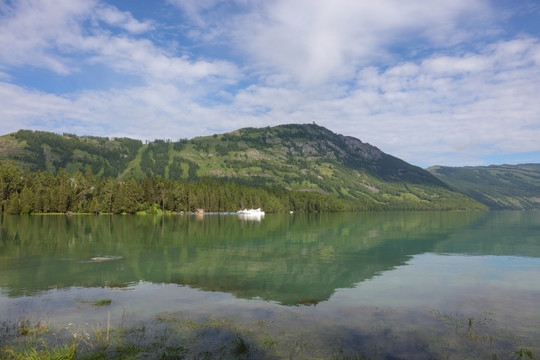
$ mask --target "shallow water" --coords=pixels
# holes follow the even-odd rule
[[[344,356],[362,353],[374,358],[427,358],[435,356],[458,357],[466,353],[483,355],[527,346],[540,354],[537,341],[540,337],[540,212],[400,212],[396,213],[377,213],[286,215],[267,214],[260,222],[231,215],[177,216],[6,216],[0,218],[0,321],[23,318],[62,324],[104,323],[110,314],[113,324],[134,324],[153,321],[158,317],[201,318],[226,318],[249,327],[261,326],[257,331],[281,339],[280,356],[298,358],[335,355],[336,349]],[[102,299],[112,299],[109,306],[94,306],[93,302]]]

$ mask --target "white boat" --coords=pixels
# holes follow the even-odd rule
[[[124,258],[120,256],[103,256],[105,257],[97,256],[99,257],[94,257],[90,258],[90,261],[95,262],[101,262],[108,261],[121,260]]]
[[[246,209],[240,210],[236,213],[238,214],[241,215],[255,215],[260,216],[265,214],[265,212],[260,209],[262,208],[257,208],[259,209]]]
[[[237,212],[238,216],[241,220],[255,221],[259,221],[259,222],[264,218],[265,212],[259,208],[257,209],[247,209],[241,210]]]

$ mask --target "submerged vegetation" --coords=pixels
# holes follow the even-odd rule
[[[409,324],[396,323],[394,312],[378,309],[379,315],[376,324],[366,326],[361,324],[356,328],[329,327],[323,324],[316,330],[304,331],[294,327],[282,331],[262,320],[247,324],[239,324],[227,319],[208,318],[204,319],[185,318],[181,315],[165,313],[148,323],[135,326],[85,325],[81,326],[70,324],[56,327],[46,322],[31,323],[24,319],[14,322],[5,322],[0,329],[0,360],[25,359],[271,359],[450,359],[481,359],[492,360],[537,359],[536,350],[523,345],[520,339],[508,331],[499,327],[487,316],[476,317],[461,315],[452,316],[438,312],[420,315],[426,320],[430,318],[434,320],[429,329],[420,330]]]
[[[112,299],[98,299],[100,300],[90,301],[81,301],[84,303],[89,303],[94,306],[98,307],[103,306],[107,306],[111,304],[112,303]]]

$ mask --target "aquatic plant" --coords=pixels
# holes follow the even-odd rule
[[[113,299],[101,299],[93,302],[91,304],[95,306],[107,306],[111,304],[112,300]]]
[[[535,360],[536,358],[536,354],[531,349],[523,347],[513,352],[513,358],[518,359],[526,359]]]
[[[44,321],[33,324],[27,319],[11,322],[4,322],[0,328],[0,360],[39,359],[208,359],[257,359],[278,358],[343,360],[348,359],[372,360],[393,358],[412,359],[458,359],[467,358],[501,360],[536,359],[536,349],[520,345],[520,340],[511,336],[502,329],[494,326],[494,322],[490,317],[467,316],[462,314],[450,315],[439,312],[430,313],[431,318],[446,325],[432,329],[423,329],[392,326],[396,313],[380,311],[380,324],[370,331],[348,327],[344,328],[330,327],[321,329],[303,330],[276,328],[263,320],[241,325],[228,319],[214,318],[191,318],[178,314],[162,313],[154,321],[137,326],[111,326],[109,316],[106,323],[80,326],[71,324],[54,328]]]

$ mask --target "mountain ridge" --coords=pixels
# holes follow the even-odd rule
[[[500,210],[504,209],[521,210],[540,209],[540,164],[527,163],[529,164],[507,165],[509,164],[497,165],[456,167],[434,166],[426,169],[454,189],[486,205],[491,209]]]
[[[155,140],[144,145],[142,141],[127,138],[81,137],[71,134],[60,135],[47,132],[23,130],[0,137],[0,161],[14,161],[19,167],[33,172],[46,171],[56,174],[62,169],[71,174],[88,170],[99,177],[112,177],[122,181],[157,177],[178,181],[196,182],[206,178],[230,181],[258,188],[277,187],[289,191],[310,192],[362,203],[368,209],[406,210],[411,209],[457,209],[484,208],[479,203],[454,190],[438,177],[419,167],[410,164],[354,137],[338,134],[315,124],[289,124],[272,127],[258,128],[243,128],[228,133],[177,140]]]

